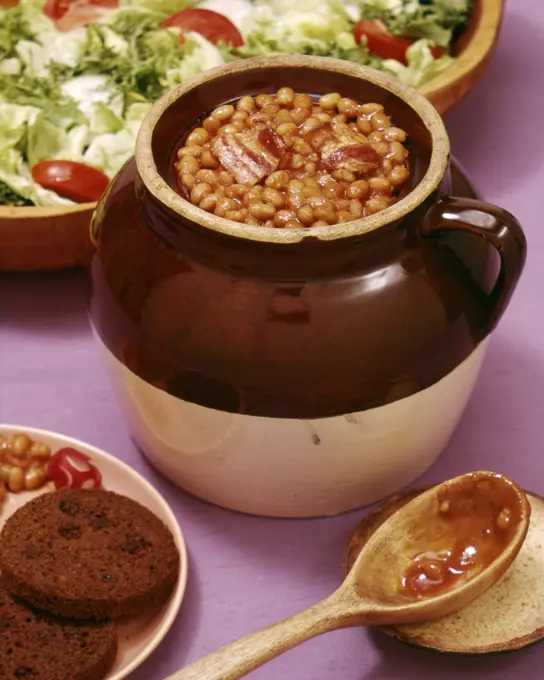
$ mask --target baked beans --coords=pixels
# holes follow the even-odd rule
[[[396,202],[410,176],[405,132],[394,125],[381,104],[369,102],[361,104],[334,91],[317,98],[305,93],[296,93],[290,87],[281,87],[275,95],[260,94],[255,97],[245,96],[231,104],[225,104],[208,113],[190,132],[178,150],[175,164],[181,194],[203,210],[239,223],[284,228],[303,228],[341,223],[375,214]]]
[[[43,486],[48,480],[48,464],[51,457],[51,450],[49,446],[43,443],[33,440],[26,433],[17,433],[7,437],[0,434],[0,503],[5,497],[7,492],[18,493],[24,490],[33,491]]]

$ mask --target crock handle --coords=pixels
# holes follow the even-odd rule
[[[432,206],[426,214],[421,230],[423,237],[438,236],[445,232],[456,230],[467,232],[487,240],[499,253],[501,262],[500,271],[493,289],[488,297],[488,308],[484,328],[486,335],[494,329],[507,307],[524,267],[526,256],[526,239],[520,224],[512,214],[494,205],[473,199],[452,197],[443,197]]]

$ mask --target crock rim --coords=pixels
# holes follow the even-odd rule
[[[347,61],[325,57],[279,55],[238,61],[208,70],[171,90],[154,103],[141,127],[137,138],[135,156],[137,170],[143,183],[152,196],[172,211],[187,220],[213,231],[234,237],[248,240],[280,244],[297,243],[309,238],[328,241],[359,236],[373,231],[404,218],[421,204],[437,189],[447,170],[450,153],[449,139],[441,116],[427,99],[416,90],[378,70]],[[400,99],[418,115],[432,139],[431,157],[426,173],[415,188],[395,204],[373,215],[348,222],[320,227],[296,228],[279,228],[240,224],[207,212],[194,205],[172,189],[159,173],[154,159],[152,141],[155,128],[168,108],[189,92],[212,80],[229,76],[233,73],[252,72],[271,67],[289,69],[309,68],[338,73],[371,83],[386,90]]]

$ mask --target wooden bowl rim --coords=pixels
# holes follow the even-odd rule
[[[428,99],[439,92],[450,88],[453,84],[472,72],[488,55],[494,47],[500,26],[504,8],[504,0],[480,0],[480,17],[471,39],[459,56],[455,58],[455,62],[446,70],[416,90]],[[2,220],[23,220],[59,217],[86,211],[95,211],[98,202],[89,202],[84,204],[41,206],[27,206],[23,207],[7,206],[0,206],[0,227]]]
[[[19,219],[24,220],[57,217],[93,210],[97,207],[97,202],[88,202],[79,204],[67,205],[29,206],[18,207],[14,206],[0,206],[0,227],[1,225],[1,220],[15,220]]]

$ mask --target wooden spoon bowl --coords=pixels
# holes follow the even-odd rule
[[[531,510],[524,493],[511,481],[500,475],[488,472],[474,472],[454,479],[432,488],[418,496],[393,515],[373,534],[358,555],[344,582],[351,583],[364,601],[372,593],[372,600],[379,605],[378,619],[394,617],[396,623],[422,621],[440,617],[465,607],[493,585],[509,568],[519,551],[528,531]],[[399,575],[406,573],[416,556],[430,553],[439,554],[445,549],[462,553],[467,546],[476,546],[481,558],[475,566],[444,589],[433,589],[428,596],[418,598],[399,588]],[[501,529],[496,525],[506,508],[511,518],[509,525]],[[373,621],[369,625],[384,625]]]

